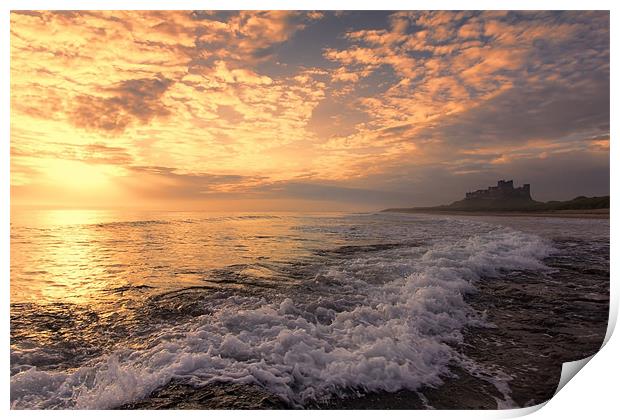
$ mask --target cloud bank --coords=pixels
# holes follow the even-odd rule
[[[77,183],[62,180],[73,178],[101,189],[102,203],[91,197],[92,206],[122,199],[143,204],[155,199],[171,207],[192,201],[245,200],[292,200],[379,209],[388,205],[431,205],[458,199],[465,190],[485,186],[503,177],[531,183],[536,200],[565,199],[577,196],[609,193],[609,12],[306,12],[284,11],[240,12],[131,11],[11,12],[11,195],[15,202],[58,204],[53,197],[61,197],[64,203],[78,205],[85,199]]]

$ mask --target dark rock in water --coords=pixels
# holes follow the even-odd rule
[[[403,410],[408,409],[419,410],[432,408],[437,409],[497,409],[496,398],[500,399],[501,395],[493,385],[468,373],[457,366],[451,366],[451,377],[444,378],[444,384],[437,388],[424,387],[417,391],[404,390],[393,392],[362,393],[356,396],[345,397],[341,399],[332,399],[327,403],[321,404],[316,407],[321,409],[374,410]]]
[[[542,403],[553,397],[559,382],[563,363],[583,359],[596,353],[601,346],[606,332],[609,309],[609,275],[606,269],[587,271],[590,263],[587,251],[576,251],[584,253],[572,259],[572,265],[564,264],[560,255],[547,258],[544,263],[556,270],[547,273],[521,272],[514,278],[508,276],[478,283],[478,292],[468,297],[468,301],[476,310],[486,312],[488,321],[492,322],[495,328],[467,328],[464,332],[466,346],[462,349],[466,355],[483,365],[494,365],[509,376],[510,397],[518,407],[526,407]],[[600,250],[601,256],[608,261],[609,248]],[[560,249],[569,246],[558,240],[555,245]],[[576,249],[586,249],[588,244],[584,241]]]
[[[217,383],[198,388],[173,380],[144,399],[118,407],[118,409],[186,409],[190,410],[209,409],[285,409],[290,407],[282,400],[258,386],[227,383]]]

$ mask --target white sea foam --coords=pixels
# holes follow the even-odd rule
[[[463,239],[433,240],[429,245],[394,249],[368,254],[363,257],[340,260],[320,273],[312,291],[303,291],[277,302],[256,301],[252,308],[240,310],[232,298],[222,304],[210,315],[197,318],[190,324],[167,329],[152,337],[150,347],[140,350],[120,349],[72,372],[44,372],[34,368],[15,374],[11,379],[11,400],[13,408],[109,408],[141,398],[174,378],[186,379],[197,386],[219,381],[259,385],[295,405],[340,394],[347,390],[392,391],[440,385],[450,363],[460,361],[452,345],[462,341],[462,328],[482,321],[463,299],[466,294],[475,291],[475,283],[483,277],[489,281],[502,270],[545,269],[541,261],[552,249],[539,237],[507,229],[486,230]]]

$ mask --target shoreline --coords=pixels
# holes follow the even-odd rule
[[[515,217],[545,217],[568,218],[599,219],[610,219],[610,209],[574,210],[538,211],[480,211],[446,210],[417,209],[413,208],[410,209],[404,208],[402,209],[387,209],[381,211],[388,213],[402,213],[421,214],[444,215],[469,216]]]

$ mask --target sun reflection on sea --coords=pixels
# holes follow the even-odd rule
[[[271,264],[277,264],[296,255],[307,255],[313,233],[306,233],[304,242],[299,240],[298,219],[264,215],[209,215],[205,213],[125,212],[86,210],[51,210],[13,213],[11,228],[11,303],[67,303],[97,305],[103,302],[115,302],[132,296],[141,299],[153,293],[157,294],[189,287],[224,287],[217,270],[231,266],[244,276],[269,278],[273,276]]]
[[[11,222],[18,225],[28,226],[47,227],[66,225],[82,225],[103,223],[116,221],[121,213],[111,210],[72,209],[52,209],[50,210],[13,210],[11,216]]]

